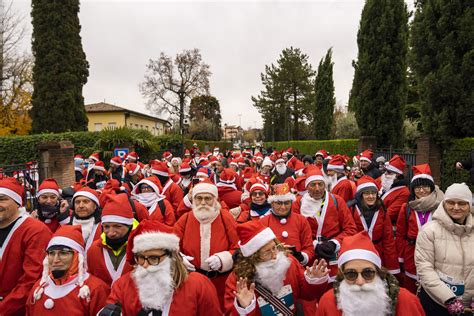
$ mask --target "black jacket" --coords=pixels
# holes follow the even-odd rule
[[[470,182],[473,186],[474,184],[474,150],[472,150],[469,155],[468,159],[467,160],[461,161],[461,163],[464,169],[468,170],[470,174]]]

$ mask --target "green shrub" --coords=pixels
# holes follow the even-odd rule
[[[472,192],[474,189],[474,184],[469,183],[469,172],[465,170],[457,170],[455,167],[455,163],[459,161],[466,160],[469,154],[474,148],[474,138],[455,139],[450,146],[445,150],[443,154],[442,165],[442,170],[441,183],[443,192],[450,184],[457,183],[465,182],[469,184]]]
[[[352,156],[357,154],[358,139],[338,139],[336,140],[315,140],[293,141],[269,142],[264,143],[264,147],[267,148],[271,146],[273,149],[282,150],[291,147],[295,150],[298,150],[301,154],[312,155],[312,156],[320,149],[324,149],[332,154],[346,154]]]

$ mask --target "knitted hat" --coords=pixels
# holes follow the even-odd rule
[[[111,159],[110,158],[110,163],[111,165],[120,166],[122,163],[122,159],[120,157],[116,156],[114,157]]]
[[[99,198],[99,193],[95,190],[92,189],[88,187],[83,187],[75,193],[72,200],[72,205],[74,205],[75,198],[76,198],[79,196],[87,197],[88,198],[94,202],[95,202],[98,207],[100,205]]]
[[[269,197],[268,196],[268,201],[269,203],[281,201],[292,201],[296,200],[295,194],[291,193],[290,186],[286,183],[282,183],[280,184],[276,184],[272,186],[272,191]]]
[[[134,195],[141,193],[141,188],[139,187],[143,184],[146,184],[152,188],[156,193],[161,194],[162,188],[162,186],[158,178],[154,176],[152,176],[143,179],[136,184],[133,189],[131,193]]]
[[[386,170],[393,172],[400,175],[404,173],[405,165],[406,167],[406,162],[403,157],[402,157],[398,155],[394,155],[385,165],[386,165]]]
[[[56,180],[52,178],[48,178],[48,179],[43,180],[38,189],[36,196],[37,197],[41,196],[43,194],[47,193],[51,193],[59,197],[61,193],[60,191],[61,191]]]
[[[160,176],[169,177],[169,170],[166,162],[161,162],[154,160],[153,160],[151,164],[151,173]]]
[[[364,175],[359,179],[357,181],[357,187],[356,189],[357,193],[366,191],[370,191],[373,190],[378,191],[378,188],[373,178],[369,176]]]
[[[192,196],[193,200],[194,198],[197,194],[204,193],[208,193],[212,195],[217,198],[218,196],[218,190],[216,186],[217,185],[215,185],[209,181],[202,181],[204,182],[200,182],[193,187],[192,190]]]
[[[158,221],[152,220],[143,220],[130,234],[127,245],[126,254],[126,260],[132,265],[136,264],[134,256],[136,253],[154,249],[160,249],[172,251],[179,251],[179,237],[173,232],[173,228],[167,226]]]
[[[338,172],[343,172],[345,169],[346,162],[343,156],[339,155],[336,155],[332,157],[327,166],[327,170],[332,170]]]
[[[96,162],[93,168],[95,169],[93,170],[104,171],[105,171],[105,167],[104,162],[100,161],[96,161]]]
[[[338,266],[341,268],[344,264],[350,261],[360,259],[365,260],[371,262],[378,267],[381,268],[381,259],[375,247],[366,231],[362,231],[352,236],[345,237],[342,242],[339,254],[338,262]]]
[[[108,201],[105,205],[102,211],[101,222],[104,223],[118,223],[126,225],[132,225],[134,218],[132,209],[130,203],[126,194],[118,194],[110,197]]]
[[[5,177],[0,179],[0,194],[6,195],[7,196],[13,200],[18,204],[21,206],[23,205],[23,201],[22,197],[24,194],[24,189],[16,179],[11,177]]]
[[[323,175],[320,169],[316,167],[317,168],[312,168],[310,172],[306,174],[305,187],[308,187],[309,184],[314,181],[323,181],[327,186],[326,179]]]
[[[258,221],[248,221],[244,223],[237,225],[237,233],[239,237],[239,244],[241,252],[243,256],[248,257],[255,253],[269,242],[277,238],[274,233],[269,227],[262,226],[264,225]]]
[[[446,189],[445,195],[444,197],[444,201],[449,200],[459,200],[468,202],[471,207],[472,203],[472,193],[469,188],[465,183],[454,183]]]
[[[360,156],[359,160],[366,160],[364,161],[372,162],[373,154],[373,153],[370,149],[366,149],[368,150],[363,151]]]

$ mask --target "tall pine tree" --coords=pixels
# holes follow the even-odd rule
[[[331,136],[331,132],[333,119],[333,115],[335,103],[335,96],[333,76],[332,48],[330,48],[324,58],[319,63],[317,75],[315,81],[315,103],[314,124],[314,128],[316,139],[329,139]]]
[[[460,138],[474,135],[474,11],[474,2],[463,0],[425,0],[416,2],[416,10],[414,19],[412,23],[410,65],[414,70],[418,82],[421,89],[421,107],[423,130],[441,145],[447,145],[452,138]]]
[[[349,100],[349,110],[354,111],[362,135],[372,135],[377,137],[378,145],[385,146],[391,145],[396,146],[401,146],[400,132],[403,127],[403,116],[407,95],[407,78],[408,16],[407,9],[404,0],[367,0],[363,9],[357,38],[358,48],[358,60],[352,63],[355,69],[353,83]]]
[[[33,91],[31,112],[32,122],[32,133],[46,132],[81,131],[86,130],[88,121],[85,111],[82,89],[87,80],[89,66],[81,42],[79,17],[79,0],[55,1],[32,0],[32,17],[33,33],[32,48],[35,59],[33,71],[34,93]]]

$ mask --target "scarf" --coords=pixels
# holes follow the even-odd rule
[[[435,186],[435,190],[429,195],[428,196],[413,200],[408,202],[410,207],[416,211],[418,212],[425,211],[430,211],[430,212],[434,211],[443,200],[444,199],[444,195],[442,191],[437,187],[439,186]]]
[[[252,202],[250,206],[252,211],[255,211],[260,216],[264,215],[271,207],[271,205],[266,201],[263,203],[265,204],[259,205]]]

